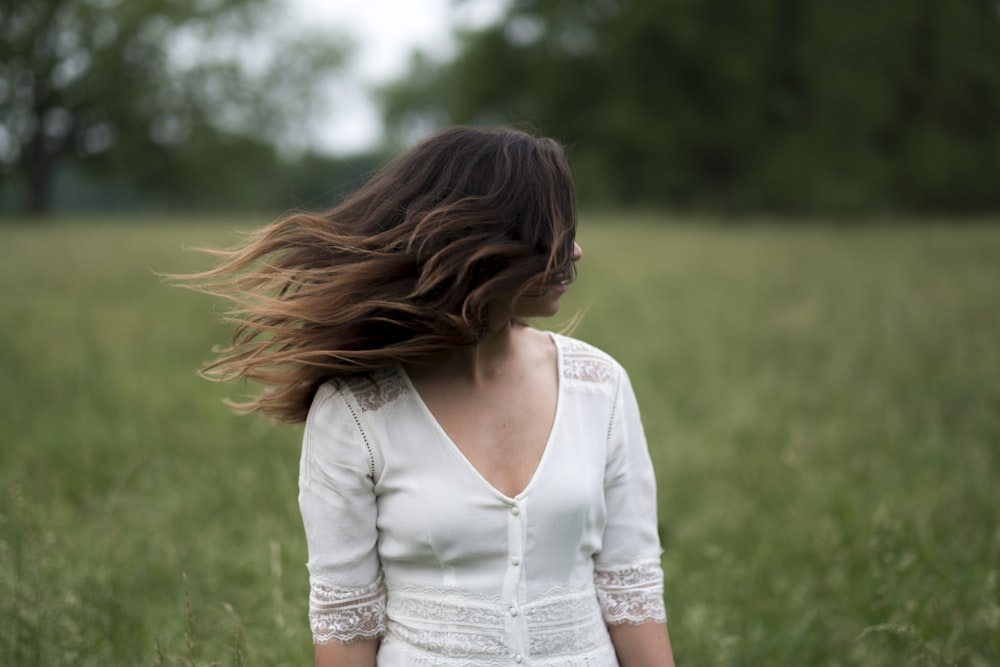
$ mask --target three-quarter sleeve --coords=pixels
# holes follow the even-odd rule
[[[666,620],[663,596],[663,575],[660,561],[661,547],[657,530],[657,501],[655,477],[635,395],[626,372],[621,369],[609,431],[608,456],[605,473],[605,495],[606,521],[601,550],[595,557],[595,584],[605,620],[608,624],[637,623]]]
[[[381,636],[385,629],[385,592],[377,553],[376,502],[374,491],[374,466],[369,438],[359,418],[359,409],[330,384],[320,387],[312,404],[304,432],[299,482],[299,503],[308,545],[308,569],[310,577],[310,622],[315,643],[322,644],[338,641],[344,643]]]

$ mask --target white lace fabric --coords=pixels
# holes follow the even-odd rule
[[[598,570],[595,574],[595,582],[598,597],[605,621],[610,625],[625,624],[640,624],[646,622],[666,622],[666,616],[663,593],[663,573],[659,562],[647,561],[638,565],[612,570]]]
[[[464,593],[405,589],[389,596],[389,631],[420,653],[447,657],[452,659],[467,658],[483,659],[508,657],[510,653],[508,630],[511,619],[509,605],[497,597],[477,596]],[[581,590],[554,590],[520,607],[519,614],[523,616],[528,629],[528,653],[535,657],[576,656],[580,651],[597,650],[602,644],[603,624],[593,587]]]
[[[386,629],[386,594],[383,580],[381,576],[369,585],[355,588],[334,585],[316,576],[310,576],[310,622],[315,644],[325,644],[333,642],[348,643],[382,636]]]
[[[363,588],[337,587],[313,576],[311,580],[310,619],[317,643],[341,642],[345,643],[382,636],[388,630],[421,653],[458,658],[501,658],[509,654],[505,629],[509,616],[508,605],[498,598],[475,595],[459,591],[425,590],[405,587],[387,596],[382,578]],[[526,604],[522,608],[529,630],[529,649],[532,656],[555,657],[600,648],[601,624],[664,622],[666,617],[663,599],[662,571],[658,563],[650,561],[635,566],[595,573],[595,587],[577,591],[557,589]]]

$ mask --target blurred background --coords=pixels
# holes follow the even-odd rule
[[[598,207],[654,207],[728,214],[773,213],[793,215],[982,214],[1000,207],[1000,67],[1000,20],[992,0],[828,3],[802,0],[588,0],[435,0],[424,3],[238,0],[5,0],[0,15],[0,209],[5,214],[126,210],[286,209],[297,205],[328,205],[390,154],[435,128],[449,123],[516,122],[557,137],[570,146],[583,204]]]
[[[657,472],[667,608],[679,666],[958,666],[1000,665],[1000,42],[998,0],[285,0],[0,0],[0,666],[303,665],[312,661],[305,546],[296,501],[300,430],[232,414],[221,401],[256,389],[208,384],[194,372],[230,334],[222,303],[165,284],[159,274],[207,269],[213,259],[185,248],[227,247],[288,210],[332,207],[398,150],[446,124],[510,122],[564,141],[577,179],[584,260],[559,317],[584,314],[575,335],[610,352],[630,370]]]

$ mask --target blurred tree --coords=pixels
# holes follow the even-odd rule
[[[995,0],[893,2],[790,0],[512,0],[497,24],[460,34],[457,56],[442,64],[417,55],[408,75],[383,91],[385,118],[395,134],[404,137],[427,126],[455,122],[526,122],[569,143],[584,201],[706,207],[732,211],[863,212],[891,209],[931,211],[974,211],[1000,208],[1000,34],[1000,17]]]
[[[238,174],[240,163],[274,163],[274,145],[301,147],[301,131],[318,105],[317,79],[339,67],[347,50],[344,40],[311,34],[274,35],[277,5],[265,0],[0,0],[0,174],[24,186],[26,209],[37,214],[48,209],[59,164],[80,163],[86,171],[168,191],[223,185],[228,173]]]

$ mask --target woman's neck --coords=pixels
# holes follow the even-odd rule
[[[502,324],[487,338],[473,345],[459,347],[433,354],[406,367],[408,374],[437,379],[449,379],[474,385],[478,385],[488,381],[503,372],[515,355],[516,341],[524,333],[525,325],[507,321]]]

